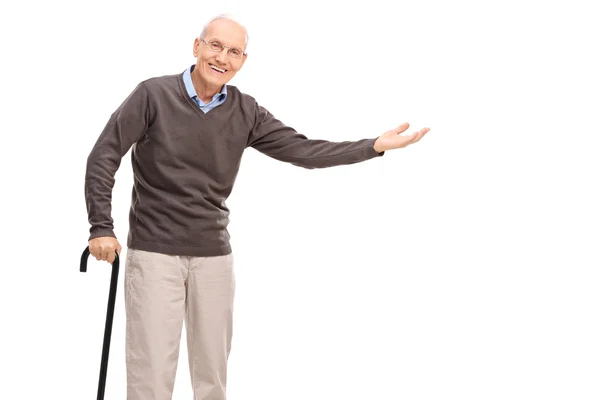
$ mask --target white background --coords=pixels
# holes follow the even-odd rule
[[[234,190],[229,200],[237,285],[233,346],[229,366],[228,400],[284,400],[600,399],[599,191],[598,122],[600,83],[597,53],[600,29],[590,1],[418,2],[370,1],[349,6],[347,2],[105,1],[96,3],[62,1],[11,3],[2,6],[2,248],[0,356],[0,399],[95,399],[111,266],[90,258],[89,272],[79,273],[79,256],[87,244],[88,227],[83,188],[86,158],[111,113],[141,80],[154,76],[181,72],[193,62],[192,45],[207,18],[228,11],[244,21],[250,32],[249,61],[231,83],[250,94],[290,126],[312,138],[340,141],[375,137],[407,120],[415,131],[427,125],[432,131],[419,143],[361,164],[309,171],[270,159],[251,148],[245,154]],[[121,274],[116,308],[105,398],[125,400],[124,311]],[[126,242],[132,171],[128,153],[117,174],[112,207],[119,240]],[[174,400],[192,398],[183,331]]]

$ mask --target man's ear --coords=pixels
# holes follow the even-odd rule
[[[196,59],[198,57],[199,51],[199,46],[200,42],[199,38],[197,38],[194,40],[193,49],[193,55]]]

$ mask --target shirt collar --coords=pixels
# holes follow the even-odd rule
[[[197,93],[192,82],[191,73],[194,69],[196,65],[192,65],[188,68],[187,68],[183,75],[183,79],[185,86],[187,92],[190,98],[195,99],[193,98],[198,98],[199,101],[202,101],[197,97]],[[221,96],[226,99],[227,93],[227,89],[226,85],[223,85],[220,92],[216,93],[213,97],[213,100],[215,100]]]

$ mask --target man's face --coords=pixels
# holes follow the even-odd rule
[[[209,88],[220,88],[234,77],[234,76],[242,67],[247,57],[244,53],[241,58],[235,58],[228,54],[233,48],[243,54],[246,44],[246,32],[242,27],[233,21],[224,19],[213,21],[210,25],[205,37],[203,38],[208,44],[202,42],[200,38],[196,38],[194,44],[194,56],[198,59],[194,72],[201,82]],[[218,52],[211,50],[210,42],[218,42],[227,47],[222,51]]]

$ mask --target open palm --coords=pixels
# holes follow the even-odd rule
[[[415,132],[411,135],[400,135],[408,129],[410,125],[408,123],[404,123],[396,128],[386,132],[379,137],[375,143],[374,147],[379,152],[405,147],[411,144],[418,142],[430,129],[428,128],[424,128],[417,132]]]

